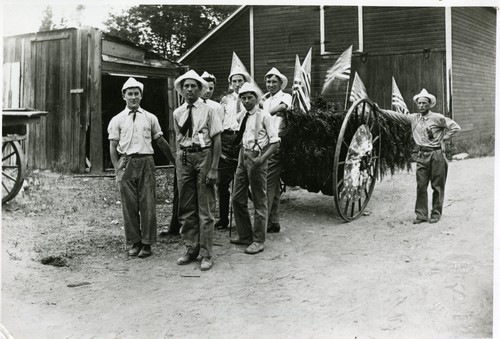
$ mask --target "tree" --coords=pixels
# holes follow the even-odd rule
[[[119,37],[142,45],[168,59],[175,59],[185,52],[206,34],[235,10],[238,6],[176,5],[140,5],[132,7],[118,15],[110,14],[108,19],[105,23],[109,33]]]
[[[49,4],[49,6],[47,6],[43,12],[43,15],[41,25],[39,28],[39,31],[46,31],[51,30],[55,28],[55,25],[53,21],[53,15],[52,8]]]

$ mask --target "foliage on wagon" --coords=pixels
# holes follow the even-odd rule
[[[299,186],[311,192],[321,192],[327,195],[333,195],[333,174],[334,158],[337,140],[345,117],[347,112],[343,110],[343,103],[329,102],[319,97],[312,100],[311,112],[305,113],[297,109],[288,112],[286,118],[286,126],[281,139],[281,155],[283,166],[282,179],[287,186]],[[396,169],[407,170],[411,169],[412,151],[414,147],[410,126],[389,119],[382,114],[378,114],[378,127],[382,134],[379,177],[389,173],[394,174]],[[346,131],[346,138],[350,140],[359,126],[354,129]]]

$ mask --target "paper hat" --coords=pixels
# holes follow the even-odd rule
[[[136,80],[132,77],[131,77],[123,84],[122,89],[122,94],[126,89],[131,88],[139,88],[142,93],[143,91],[144,85]]]
[[[242,86],[239,90],[239,91],[238,95],[240,96],[244,93],[251,92],[255,93],[257,97],[257,101],[260,102],[261,99],[263,94],[261,90],[256,85],[249,82],[247,82],[242,85]]]
[[[264,79],[266,80],[268,76],[274,75],[281,79],[282,83],[281,86],[281,90],[283,90],[286,88],[288,81],[287,77],[280,72],[279,70],[274,67],[265,75]]]
[[[183,80],[190,79],[192,79],[200,83],[202,87],[200,91],[200,97],[204,95],[208,90],[208,83],[193,70],[191,70],[178,77],[174,82],[174,86],[177,92],[182,95],[182,84]]]
[[[212,74],[211,74],[206,71],[204,71],[204,72],[201,76],[204,80],[208,81],[212,81],[212,82],[216,83],[216,77]]]
[[[234,51],[233,54],[232,63],[231,67],[230,74],[228,77],[228,81],[230,84],[231,80],[231,76],[238,74],[242,75],[245,79],[246,83],[251,81],[251,77],[247,70],[241,61],[238,57]]]
[[[417,104],[418,104],[418,99],[422,97],[428,98],[430,101],[430,106],[431,108],[435,106],[436,102],[436,97],[433,95],[428,93],[426,89],[424,87],[421,92],[413,97],[413,101]]]

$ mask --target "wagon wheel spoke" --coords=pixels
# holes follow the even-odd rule
[[[24,180],[25,168],[25,160],[21,145],[18,141],[9,141],[2,144],[2,204],[14,198],[22,187],[22,184]]]

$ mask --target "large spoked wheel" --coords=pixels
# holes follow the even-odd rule
[[[2,142],[2,205],[14,198],[22,187],[25,175],[25,160],[22,148],[19,142],[11,140]]]
[[[374,107],[374,103],[368,99],[361,99],[353,104],[344,119],[337,141],[334,162],[334,196],[337,210],[342,219],[346,221],[352,221],[361,216],[369,201],[373,191],[378,174],[381,146],[381,138],[378,120],[378,112]]]

